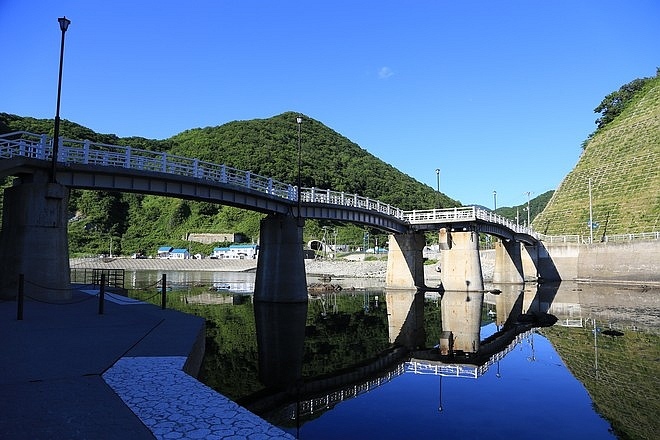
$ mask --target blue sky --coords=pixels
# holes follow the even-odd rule
[[[190,128],[220,125],[235,120],[266,118],[291,110],[323,122],[379,158],[420,181],[436,189],[436,168],[440,169],[440,190],[460,202],[493,206],[493,191],[497,191],[497,206],[524,204],[527,190],[534,196],[555,188],[580,158],[581,142],[595,129],[595,108],[607,94],[636,78],[654,76],[660,63],[660,3],[656,0],[492,0],[268,1],[240,0],[168,1],[0,0],[0,40],[3,44],[0,80],[0,111],[39,118],[55,117],[60,34],[57,18],[65,14],[72,22],[66,36],[61,116],[102,133],[163,139]]]

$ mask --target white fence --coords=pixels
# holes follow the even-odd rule
[[[298,187],[263,176],[223,165],[165,153],[133,148],[129,146],[120,146],[61,138],[60,137],[57,162],[68,164],[81,164],[114,167],[151,172],[159,172],[236,186],[293,201],[298,201]],[[357,195],[312,187],[301,189],[300,198],[301,202],[322,203],[359,208],[377,212],[394,217],[412,224],[446,223],[481,220],[504,226],[517,233],[536,234],[529,228],[518,225],[508,219],[483,208],[471,206],[458,208],[404,211],[380,201]],[[52,141],[45,133],[41,135],[25,132],[15,132],[0,136],[0,158],[25,157],[47,160],[51,159],[53,154]]]

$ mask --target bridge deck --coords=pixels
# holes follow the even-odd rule
[[[290,212],[304,217],[361,223],[395,233],[401,233],[410,230],[429,230],[444,227],[469,227],[504,238],[533,243],[539,238],[531,228],[521,226],[488,210],[476,206],[442,209],[404,211],[375,199],[328,189],[300,188],[301,213],[297,213],[298,190],[296,186],[250,172],[223,165],[180,156],[123,146],[60,138],[57,161],[59,165],[57,176],[64,185],[80,188],[138,192],[219,202],[262,212]],[[4,176],[39,168],[46,169],[52,160],[53,140],[46,135],[22,132],[0,135],[0,172]],[[104,179],[103,174],[113,177]]]

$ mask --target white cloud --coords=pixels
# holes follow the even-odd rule
[[[394,75],[394,73],[389,67],[385,66],[379,69],[378,74],[378,78],[381,79],[386,79]]]

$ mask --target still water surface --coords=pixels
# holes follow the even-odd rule
[[[245,292],[254,288],[254,273],[173,272],[166,275],[173,288],[172,300],[184,310],[207,317],[207,354],[203,381],[300,439],[382,439],[437,438],[448,439],[499,438],[567,439],[571,438],[616,439],[613,426],[631,438],[650,438],[657,431],[658,322],[657,292],[568,284],[525,288],[495,285],[502,292],[481,294],[461,292],[421,293],[369,289],[349,290],[350,279],[342,292],[322,292],[310,295],[310,302],[302,307],[255,304]],[[641,413],[634,432],[617,418],[616,410],[607,409],[609,421],[595,409],[623,406],[621,419],[630,418],[629,412]],[[151,285],[159,280],[161,272],[138,272],[129,274],[135,286]],[[607,384],[608,377],[628,376],[620,391]],[[554,316],[558,321],[551,329],[546,322],[530,322],[531,317]],[[450,330],[454,356],[440,355]],[[643,346],[627,347],[628,340],[639,341],[642,334]],[[634,351],[646,352],[647,359],[636,360]],[[601,332],[616,329],[623,335],[609,336]],[[635,376],[633,365],[643,365],[642,372]],[[563,359],[551,340],[562,347]],[[242,292],[233,295],[225,290]]]

